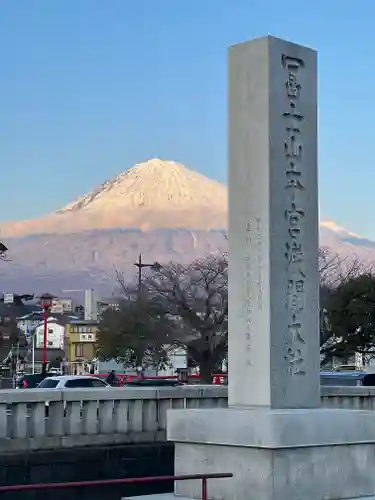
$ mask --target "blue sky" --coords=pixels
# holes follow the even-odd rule
[[[321,218],[328,218],[364,236],[375,238],[372,215],[375,210],[375,169],[373,163],[375,93],[374,88],[375,64],[375,0],[319,0],[290,3],[280,0],[0,0],[0,170],[1,221],[29,218],[54,210],[110,177],[140,161],[154,156],[176,160],[222,182],[226,181],[226,61],[228,46],[254,37],[270,34],[313,47],[319,50],[319,153]]]

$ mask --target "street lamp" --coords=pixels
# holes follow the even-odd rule
[[[53,300],[54,296],[48,293],[45,293],[40,297],[41,301],[40,303],[43,308],[44,314],[44,322],[43,345],[43,356],[42,369],[42,373],[45,374],[47,370],[47,326],[48,314],[52,305]]]
[[[152,264],[147,264],[142,262],[142,254],[139,254],[138,262],[134,263],[134,264],[138,269],[138,292],[139,296],[141,294],[142,280],[142,269],[145,268],[151,268],[155,270],[160,270],[162,267],[160,263],[156,262]]]

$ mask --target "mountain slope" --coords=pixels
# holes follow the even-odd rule
[[[227,242],[222,231],[195,231],[179,229],[173,230],[164,229],[145,232],[134,230],[109,229],[103,230],[84,231],[77,233],[53,234],[38,234],[15,238],[8,238],[6,242],[10,251],[11,263],[0,263],[0,292],[12,291],[26,293],[40,293],[47,290],[51,293],[60,294],[62,289],[78,289],[93,287],[104,296],[108,296],[116,288],[115,269],[123,272],[126,280],[131,280],[137,276],[137,270],[134,264],[141,252],[143,262],[150,264],[156,261],[165,264],[171,261],[186,263],[210,253],[226,249]]]
[[[144,231],[162,228],[183,228],[200,229],[225,228],[227,221],[227,191],[226,187],[175,162],[153,159],[137,165],[111,180],[107,181],[87,195],[47,216],[38,219],[6,224],[1,224],[1,236],[22,236],[26,234],[69,233],[95,229],[124,228],[138,228]]]
[[[143,232],[135,229],[131,230],[109,229],[60,234],[39,234],[7,239],[6,243],[10,250],[12,264],[0,263],[0,292],[12,291],[26,293],[40,293],[47,290],[60,295],[62,289],[78,289],[93,287],[103,296],[109,295],[116,287],[115,269],[122,271],[128,281],[136,277],[137,270],[134,265],[140,252],[145,263],[159,262],[164,263],[171,261],[186,263],[212,252],[228,250],[224,230],[198,231],[178,229],[174,230],[163,229],[154,231]],[[321,224],[320,241],[321,245],[330,247],[334,252],[339,252],[343,257],[355,255],[365,262],[375,261],[375,242],[352,236],[341,228],[324,222]]]
[[[107,296],[115,287],[115,268],[124,272],[126,279],[131,279],[137,274],[134,265],[140,252],[145,263],[173,261],[187,263],[208,253],[227,250],[227,241],[224,236],[227,222],[227,209],[228,197],[227,188],[175,162],[154,159],[140,164],[102,185],[87,195],[53,213],[38,219],[0,225],[1,235],[10,250],[11,264],[0,263],[0,291],[37,292],[49,291],[58,294],[65,288],[81,289],[90,286]],[[333,221],[323,221],[320,226],[320,243],[345,256],[355,254],[364,261],[375,260],[375,242],[365,239],[338,226]]]

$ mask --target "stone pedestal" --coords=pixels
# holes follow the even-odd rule
[[[208,497],[215,500],[334,500],[375,497],[375,419],[372,411],[334,410],[323,409],[305,410],[219,409],[213,410],[170,410],[168,416],[168,439],[175,442],[175,475],[184,474],[230,472],[234,474],[233,479],[209,480]],[[190,498],[200,498],[200,483],[196,481],[176,483],[175,494]]]

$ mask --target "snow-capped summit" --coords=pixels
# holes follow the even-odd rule
[[[92,229],[127,228],[138,228],[144,230],[166,228],[211,229],[226,227],[228,195],[226,187],[174,161],[167,161],[155,158],[136,165],[128,170],[105,182],[88,194],[69,204],[53,213],[38,219],[3,225],[1,228],[3,236],[19,236],[24,234],[77,232]]]
[[[361,238],[361,236],[349,231],[341,226],[337,225],[334,221],[328,220],[324,220],[320,222],[320,229],[323,230],[327,229],[327,230],[331,231],[341,237]]]
[[[150,159],[120,174],[113,179],[107,181],[87,195],[68,205],[57,212],[61,214],[73,211],[90,210],[100,210],[113,211],[116,207],[122,210],[127,209],[135,210],[154,209],[158,211],[181,210],[190,209],[197,205],[221,211],[227,202],[227,191],[225,187],[214,181],[209,179],[177,162],[158,159]]]
[[[112,229],[139,229],[145,232],[155,229],[176,229],[199,230],[224,229],[227,225],[228,196],[227,187],[192,170],[177,162],[153,158],[139,164],[106,181],[86,195],[68,204],[55,212],[37,219],[0,225],[2,237],[58,233],[56,234],[81,233],[89,230]],[[374,248],[374,242],[364,239],[329,220],[320,223],[321,244],[342,251],[343,246],[348,247]]]

